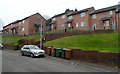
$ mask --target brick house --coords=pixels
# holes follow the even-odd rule
[[[67,29],[74,29],[85,30],[89,30],[89,27],[90,23],[89,25],[90,21],[90,15],[89,14],[95,9],[92,7],[88,8],[78,11],[76,8],[75,11],[67,9],[64,13],[59,14],[52,17],[51,25],[51,29],[52,31],[58,29],[56,30]]]
[[[50,23],[51,27],[51,31],[57,30],[61,30],[66,28],[66,25],[65,25],[68,18],[67,15],[70,15],[68,14],[75,12],[73,10],[65,9],[67,10],[63,13],[56,15],[51,18],[52,19]]]
[[[90,19],[91,23],[90,22],[91,26],[91,30],[103,30],[112,29],[117,30],[118,28],[119,22],[118,24],[119,20],[118,22],[119,18],[117,17],[118,15],[119,14],[115,11],[118,9],[118,5],[116,5],[108,7],[93,11],[90,15],[91,15],[91,21]]]
[[[116,5],[112,6],[104,8],[97,10],[94,9],[94,7],[87,8],[79,11],[75,10],[75,11],[67,9],[65,12],[54,16],[51,18],[52,20],[50,24],[51,26],[51,31],[55,30],[68,29],[78,29],[84,31],[100,30],[103,30],[112,29],[116,31],[116,30],[120,30],[118,29],[120,26],[119,27],[120,23],[120,17],[119,19],[120,13],[120,5]]]
[[[94,9],[94,7],[89,7],[91,8],[87,8],[79,11],[72,12],[74,13],[68,15],[68,21],[67,22],[69,27],[71,27],[73,29],[77,29],[85,31],[89,31],[90,29],[90,15],[89,15]]]
[[[45,31],[46,27],[46,19],[43,18],[39,13],[35,13],[35,14],[29,16],[21,20],[18,20],[11,23],[6,26],[3,27],[3,31],[4,35],[27,35],[34,34],[38,33],[40,29],[40,24],[42,19],[42,23],[43,31]]]

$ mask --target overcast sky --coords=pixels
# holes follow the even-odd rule
[[[67,8],[75,10],[73,9],[77,8],[79,10],[94,6],[95,9],[98,9],[114,5],[118,4],[118,3],[120,0],[0,0],[0,19],[4,22],[4,26],[14,21],[21,19],[37,12],[38,12],[42,15],[47,15],[51,17],[55,15],[56,14],[58,14],[64,12]],[[2,26],[0,23],[0,30]]]

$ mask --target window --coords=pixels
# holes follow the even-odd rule
[[[85,16],[85,12],[81,12],[83,13],[80,13],[80,17],[84,17]]]
[[[80,24],[76,23],[76,27],[80,26],[78,25]]]
[[[106,26],[109,26],[109,21],[105,21]]]
[[[115,21],[112,21],[112,29],[115,29],[116,26]]]
[[[68,27],[71,27],[71,25],[72,24],[68,23]]]
[[[112,11],[109,11],[109,14],[112,15]]]
[[[52,30],[53,29],[53,25],[51,25]]]
[[[93,14],[92,17],[94,20],[96,18],[96,14]]]
[[[92,27],[94,30],[97,28],[96,24],[93,24]]]
[[[66,18],[65,17],[65,15],[62,15],[62,19]]]
[[[62,22],[61,27],[64,27],[66,25],[63,23]]]
[[[68,19],[73,19],[72,15],[71,17],[70,15]]]
[[[86,22],[81,22],[81,26],[86,26]]]
[[[23,20],[22,23],[25,23],[25,20]]]
[[[22,22],[19,22],[19,26],[21,23]]]
[[[22,31],[24,31],[24,28],[22,28]]]

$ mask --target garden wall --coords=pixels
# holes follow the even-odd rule
[[[104,52],[90,51],[85,51],[77,49],[73,49],[72,52],[72,59],[83,61],[88,62],[100,64],[107,65],[115,67],[119,67],[120,69],[120,53],[108,53]]]

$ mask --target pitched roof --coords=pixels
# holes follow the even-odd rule
[[[110,20],[111,18],[111,16],[107,17],[103,17],[102,16],[101,21]]]
[[[86,12],[90,9],[94,9],[94,7],[89,7],[91,8],[88,8],[78,11],[72,13],[67,16],[78,14],[84,12]]]
[[[90,14],[95,14],[108,11],[111,10],[116,10],[116,9],[118,5],[113,5],[115,6],[112,6],[100,9],[94,11]]]
[[[34,13],[36,14],[33,14],[24,18],[20,20],[17,20],[3,27],[4,28],[12,24],[15,24],[26,19],[30,17],[38,14],[39,15],[45,20],[47,20],[45,18],[38,13]]]
[[[64,13],[58,14],[52,17],[52,18],[61,16],[62,15],[69,14],[67,13],[74,12],[73,10],[67,9],[66,9]]]
[[[120,12],[120,5],[118,5],[117,8],[116,12]]]

